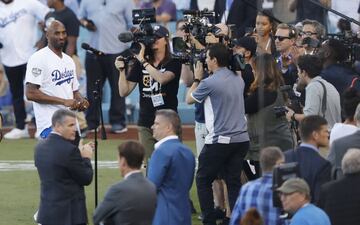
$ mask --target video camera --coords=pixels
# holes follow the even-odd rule
[[[279,87],[281,92],[285,93],[290,101],[288,105],[286,105],[290,108],[296,113],[302,113],[302,110],[301,101],[300,97],[296,94],[291,85],[283,85]],[[278,118],[285,116],[288,111],[288,110],[286,107],[286,106],[274,106],[273,109],[275,116]]]
[[[209,11],[206,7],[205,9],[201,11],[195,10],[186,10],[183,12],[184,18],[186,21],[182,28],[180,29],[183,29],[185,33],[191,33],[198,41],[204,45],[205,45],[205,39],[208,33],[213,33],[216,37],[221,30],[220,28],[216,27],[214,23],[215,21],[215,12],[211,11]]]
[[[196,64],[197,61],[200,61],[201,63],[205,64],[206,54],[207,48],[199,50],[195,48],[188,46],[186,42],[180,37],[175,37],[172,39],[173,47],[173,52],[172,56],[173,58],[178,60],[183,64],[191,65]]]
[[[297,162],[294,162],[290,163],[286,163],[275,167],[273,171],[273,187],[272,185],[273,191],[273,206],[275,207],[282,208],[282,206],[278,191],[277,190],[285,181],[291,178],[301,177],[300,176],[300,171],[299,166]]]
[[[197,61],[200,61],[204,66],[206,69],[206,65],[205,61],[206,57],[206,52],[208,48],[205,48],[200,50],[188,45],[181,37],[175,37],[172,39],[173,47],[173,52],[172,57],[179,60],[182,64],[192,65],[196,64]],[[233,70],[234,72],[237,71],[243,71],[245,68],[246,63],[244,58],[243,55],[236,54],[232,54],[232,51],[231,44],[227,45],[229,52],[229,69]]]
[[[156,22],[155,11],[155,7],[150,9],[137,9],[132,11],[132,17],[134,25],[139,24],[139,27],[135,28],[132,32],[124,32],[119,34],[118,38],[122,43],[132,42],[130,47],[130,51],[134,54],[138,54],[141,49],[140,43],[144,44],[147,47],[151,46],[156,40],[156,36],[154,35],[154,31],[151,23]]]
[[[353,33],[351,30],[347,30],[342,33],[334,34],[327,34],[327,39],[337,39],[342,42],[342,43],[345,47],[347,50],[348,56],[343,63],[351,66],[353,65],[355,61],[359,61],[360,59],[360,39],[357,34]]]

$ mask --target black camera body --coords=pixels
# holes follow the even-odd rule
[[[289,98],[290,102],[288,106],[290,108],[296,113],[302,113],[302,107],[301,100],[300,96],[297,95],[293,89],[291,85],[283,85],[281,86],[280,87],[280,91],[286,94],[287,97]]]
[[[302,42],[302,45],[307,45],[308,47],[315,48],[319,48],[321,43],[320,42],[319,40],[309,37],[305,37]]]
[[[156,22],[155,11],[155,7],[150,9],[137,9],[132,11],[133,25],[139,24],[139,27],[135,28],[132,32],[128,32],[120,33],[118,37],[120,41],[125,43],[128,42],[132,42],[130,47],[130,51],[135,54],[139,53],[141,49],[140,43],[144,44],[147,47],[152,45],[156,40],[156,36],[154,35],[154,31],[151,23]]]
[[[235,72],[236,71],[244,71],[245,69],[246,64],[244,56],[239,54],[230,54],[230,69]],[[229,51],[231,51],[230,49]]]
[[[333,34],[327,34],[327,39],[336,39],[342,42],[342,43],[347,51],[348,55],[347,59],[343,62],[345,65],[349,65],[351,67],[354,63],[355,61],[359,61],[360,59],[360,38],[354,33],[350,30],[348,30],[343,33]]]
[[[276,166],[275,167],[273,171],[273,187],[272,185],[273,191],[273,206],[278,208],[282,208],[282,206],[278,191],[277,190],[285,181],[291,178],[301,177],[300,176],[300,170],[299,166],[297,162],[293,162],[291,163],[286,163]]]
[[[191,65],[196,64],[197,61],[199,61],[205,65],[206,53],[207,49],[198,50],[194,48],[189,47],[185,41],[180,37],[175,37],[172,39],[173,47],[173,52],[172,56],[173,58],[178,60],[183,64]]]
[[[184,18],[187,22],[183,25],[182,29],[183,29],[185,33],[191,33],[200,43],[205,44],[205,39],[208,33],[212,33],[216,36],[221,30],[220,28],[216,27],[214,23],[215,21],[215,12],[209,10],[205,8],[205,9],[201,11],[195,10],[185,10],[183,14]]]

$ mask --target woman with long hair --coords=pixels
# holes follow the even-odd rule
[[[254,161],[255,166],[258,176],[259,166],[259,153],[262,148],[269,146],[276,146],[284,151],[292,148],[294,142],[290,131],[289,124],[286,119],[285,112],[278,114],[276,108],[285,106],[287,98],[280,90],[280,86],[284,84],[284,82],[279,70],[273,57],[271,54],[261,54],[255,58],[253,67],[255,79],[251,85],[248,96],[245,100],[245,109],[248,119],[248,130],[250,138],[250,149],[247,156],[250,160]]]
[[[177,60],[171,57],[169,41],[169,31],[164,27],[156,24],[153,29],[156,38],[152,45],[146,46],[140,43],[140,51],[135,55],[137,60],[135,60],[134,64],[130,70],[126,70],[125,60],[121,56],[117,58],[115,64],[119,72],[119,88],[120,96],[126,97],[134,90],[137,85],[139,86],[139,101],[140,105],[139,112],[138,129],[139,139],[146,149],[146,159],[150,157],[156,142],[152,135],[151,127],[154,121],[156,111],[160,109],[172,109],[177,112],[178,102],[177,96],[179,85],[179,81],[181,70],[181,63]]]

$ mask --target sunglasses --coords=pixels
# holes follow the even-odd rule
[[[280,42],[286,39],[290,39],[290,37],[280,36],[274,36],[274,40],[279,40]]]

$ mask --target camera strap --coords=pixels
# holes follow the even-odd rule
[[[326,109],[327,99],[327,93],[325,85],[319,80],[317,80],[321,85],[323,87],[323,91],[322,106],[321,110],[322,112],[324,118],[325,116]]]
[[[356,81],[360,79],[359,78],[358,76],[355,76],[352,80],[350,87],[351,88],[353,88]]]

